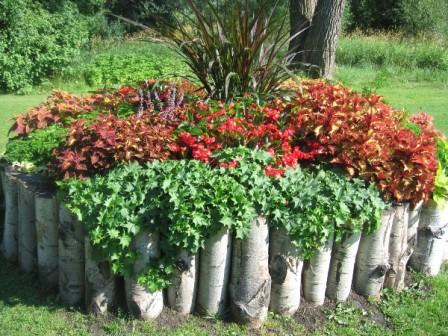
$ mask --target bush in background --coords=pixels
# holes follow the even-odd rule
[[[50,12],[39,3],[29,0],[5,0],[0,2],[0,89],[7,91],[25,91],[33,85],[38,84],[43,80],[69,64],[79,54],[81,49],[88,41],[89,36],[87,19],[80,14],[76,6],[69,2],[64,2],[58,11]]]

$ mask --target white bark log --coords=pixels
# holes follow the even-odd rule
[[[198,257],[184,250],[182,250],[177,257],[176,262],[176,270],[172,277],[172,282],[167,291],[168,305],[174,310],[184,315],[192,313],[195,308],[197,290],[198,270]]]
[[[25,272],[32,272],[37,270],[37,244],[36,233],[35,214],[34,191],[32,187],[31,177],[23,175],[18,180],[18,258],[18,263],[21,270]]]
[[[58,283],[58,206],[54,192],[38,190],[35,195],[35,219],[37,242],[37,257],[39,281],[46,287],[57,287]]]
[[[343,237],[341,242],[334,243],[327,286],[326,295],[332,299],[341,302],[346,301],[349,295],[351,290],[356,257],[361,238],[361,233],[353,233],[353,234]]]
[[[395,215],[391,231],[391,235],[389,243],[389,268],[386,274],[384,285],[385,288],[399,289],[400,290],[404,288],[404,283],[406,271],[406,265],[410,256],[410,251],[408,248],[408,236],[409,214],[409,203],[404,203],[402,204],[398,204],[394,206],[395,210]]]
[[[232,314],[235,319],[242,323],[246,323],[253,328],[259,328],[267,317],[268,307],[270,299],[271,278],[269,272],[269,229],[265,218],[259,216],[253,223],[248,237],[243,240],[236,239],[233,246],[232,266],[230,288],[230,305]]]
[[[228,229],[223,228],[219,232],[207,239],[205,246],[200,255],[200,272],[198,288],[197,307],[197,311],[201,314],[207,316],[221,316],[225,313],[227,294],[227,288],[230,274],[231,256],[231,236]]]
[[[159,257],[159,250],[158,245],[159,237],[157,233],[151,233],[147,231],[143,231],[137,235],[133,243],[133,248],[139,255],[134,265],[134,276],[130,278],[126,277],[125,280],[125,288],[127,305],[130,312],[139,319],[150,320],[157,318],[163,310],[163,295],[162,290],[152,293],[137,283],[137,275],[146,268],[152,259]]]
[[[413,268],[418,271],[430,275],[436,275],[439,273],[446,245],[446,236],[448,233],[448,206],[442,207],[438,207],[432,200],[428,205],[423,207],[421,212],[418,235],[418,241],[417,246],[411,258],[410,263]]]
[[[105,315],[113,307],[115,298],[115,279],[111,267],[110,262],[106,260],[98,261],[95,260],[89,238],[85,237],[85,303],[88,311],[93,313],[96,315]]]
[[[379,297],[384,283],[385,275],[388,269],[388,250],[391,230],[395,214],[394,207],[383,212],[381,227],[374,233],[370,235],[363,234],[361,240],[358,252],[355,269],[354,286],[357,293],[366,297]]]
[[[59,263],[59,291],[62,302],[68,305],[77,305],[82,303],[84,298],[85,283],[84,244],[84,231],[81,223],[78,222],[65,206],[62,203],[59,208],[59,239],[58,243]]]
[[[18,197],[17,174],[13,172],[6,166],[1,175],[3,190],[5,204],[4,221],[2,243],[2,252],[5,258],[12,261],[16,261],[18,254],[17,229],[18,225]]]
[[[423,202],[421,201],[412,207],[411,206],[409,211],[408,232],[408,248],[410,255],[410,259],[414,252],[417,245],[417,236],[420,218],[421,208],[422,210]]]
[[[326,286],[329,273],[333,242],[333,235],[332,233],[322,249],[316,252],[316,253],[309,261],[305,262],[303,277],[303,291],[304,297],[307,301],[316,306],[324,305],[323,304],[325,300]]]
[[[303,259],[300,252],[291,242],[288,233],[283,229],[272,229],[270,236],[269,254],[270,258],[269,268],[272,281],[269,309],[276,313],[287,316],[292,316],[298,309],[300,305],[301,281],[303,263]]]

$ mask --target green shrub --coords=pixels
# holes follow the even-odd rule
[[[86,20],[79,13],[76,7],[69,3],[65,3],[60,11],[50,13],[39,4],[30,0],[5,0],[0,2],[0,89],[8,91],[22,90],[39,83],[70,63],[79,53],[81,48],[88,41],[88,31]]]

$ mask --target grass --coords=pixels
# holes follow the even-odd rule
[[[34,275],[20,273],[15,266],[0,258],[0,335],[15,336],[32,335],[39,336],[62,335],[96,336],[111,335],[191,336],[220,335],[224,336],[254,335],[254,332],[235,324],[211,319],[205,319],[193,316],[183,317],[169,311],[164,313],[157,321],[147,322],[135,320],[120,312],[113,316],[96,318],[76,309],[65,308],[60,304],[56,295],[48,292],[38,286]],[[336,335],[368,335],[377,336],[414,335],[418,336],[427,335],[447,335],[448,325],[448,271],[448,266],[440,275],[434,278],[418,277],[417,285],[401,293],[389,291],[378,304],[361,307],[355,302],[340,304],[332,309],[323,309],[324,320],[310,329],[298,322],[297,318],[284,318],[271,314],[262,329],[255,334],[264,336],[273,335],[308,335],[313,336]],[[386,323],[377,323],[378,313],[382,316]]]

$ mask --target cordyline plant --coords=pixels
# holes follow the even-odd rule
[[[161,29],[162,33],[172,42],[211,98],[226,101],[249,94],[254,94],[261,97],[274,93],[279,90],[279,85],[291,75],[287,68],[291,63],[294,55],[283,53],[284,46],[289,42],[290,36],[285,31],[286,18],[282,20],[273,20],[277,5],[270,4],[265,0],[257,1],[256,5],[249,5],[249,0],[239,0],[227,2],[225,6],[219,7],[208,1],[205,8],[201,8],[192,0],[186,0],[194,16],[186,16],[184,25],[177,20],[173,23],[164,22]]]

